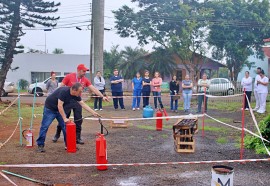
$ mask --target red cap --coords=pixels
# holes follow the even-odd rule
[[[80,64],[77,66],[77,70],[89,71],[88,67],[87,69],[84,64]]]

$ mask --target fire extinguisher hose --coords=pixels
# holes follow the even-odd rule
[[[99,117],[99,121],[98,119],[100,125],[102,125],[100,126],[106,130],[106,134],[103,135],[106,136],[109,134],[109,133],[107,129],[103,124],[101,118],[102,117]],[[76,120],[74,120],[74,122],[82,120],[86,118],[93,117],[93,115],[89,115],[91,116],[86,116]],[[102,133],[103,133],[103,132],[102,131]]]
[[[24,132],[28,130],[29,129],[26,129],[22,131],[22,135],[25,140],[26,138],[24,134]]]

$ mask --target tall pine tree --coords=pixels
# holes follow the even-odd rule
[[[0,0],[0,68],[0,96],[3,89],[4,83],[8,72],[11,67],[12,62],[14,54],[22,52],[23,46],[18,45],[19,40],[20,42],[20,37],[24,35],[22,28],[24,27],[28,27],[32,28],[36,25],[40,25],[48,27],[52,27],[56,26],[56,22],[60,17],[51,16],[50,13],[54,13],[58,11],[58,6],[60,6],[60,3],[51,2],[42,0]]]

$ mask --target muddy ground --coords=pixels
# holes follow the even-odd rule
[[[195,153],[179,153],[175,152],[173,142],[172,131],[171,127],[176,120],[170,120],[168,121],[164,120],[163,123],[166,128],[162,131],[151,130],[155,128],[155,121],[151,120],[129,122],[129,128],[109,128],[109,122],[103,122],[109,129],[109,134],[107,137],[108,163],[129,163],[152,162],[165,162],[219,160],[239,159],[239,147],[237,147],[238,142],[241,132],[239,132],[221,125],[215,122],[205,122],[206,126],[225,128],[223,133],[209,130],[205,132],[205,138],[202,137],[201,130],[195,135],[196,143],[196,148]],[[211,177],[211,164],[199,164],[194,165],[178,165],[111,167],[106,171],[98,171],[95,167],[83,168],[4,168],[6,170],[45,182],[49,184],[90,185],[103,185],[107,186],[116,185],[122,186],[153,185],[167,185],[200,186],[210,185]],[[56,143],[51,142],[57,122],[52,124],[48,132],[46,142],[46,153],[37,153],[35,148],[27,148],[19,146],[19,132],[17,131],[12,139],[5,146],[0,149],[0,162],[6,164],[45,164],[49,163],[60,164],[86,164],[95,163],[95,135],[100,129],[98,122],[84,120],[82,136],[86,144],[82,145],[78,145],[79,149],[75,154],[69,154],[64,149],[63,137]],[[269,174],[270,166],[269,162],[249,163],[244,164],[234,163],[228,165],[234,168],[234,185],[237,186],[243,185],[248,186],[270,185],[270,178]],[[104,118],[117,117],[121,117],[125,116],[131,118],[142,117],[142,111],[132,111],[130,107],[131,99],[125,100],[126,106],[126,110],[121,110],[115,111],[112,106],[105,107],[103,111],[99,111]],[[230,125],[241,126],[241,123],[233,123],[232,120],[241,120],[240,102],[238,111],[232,112],[223,110],[209,109],[208,114],[216,118],[227,118],[231,119]],[[0,141],[3,142],[13,131],[16,124],[12,125],[6,125],[0,121]],[[244,158],[267,158],[267,155],[256,155],[253,151],[245,149],[244,154]],[[17,185],[38,185],[13,176],[9,176]],[[34,135],[37,139],[41,117],[40,115],[34,122]],[[248,129],[253,129],[250,116],[246,114],[246,124]],[[0,186],[6,186],[11,185],[4,178],[0,176]],[[169,115],[185,115],[183,111],[179,110],[179,114],[168,111]],[[163,102],[168,105],[169,99],[163,99]],[[217,142],[221,138],[226,139],[226,142]],[[198,123],[201,127],[201,118]],[[193,104],[193,112],[196,110]]]

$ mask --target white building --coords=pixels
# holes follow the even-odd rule
[[[254,64],[250,69],[246,66],[245,65],[239,74],[238,75],[238,79],[236,80],[240,82],[245,75],[245,72],[248,71],[249,71],[250,75],[254,80],[257,74],[256,73],[258,67],[260,67],[265,71],[265,75],[269,77],[270,67],[270,61],[269,61],[267,56],[265,56],[263,60],[258,58],[254,55],[248,57],[248,61],[253,62],[254,62]]]
[[[85,64],[85,66],[89,68],[90,64],[90,55],[83,55],[61,54],[48,54],[26,53],[22,53],[14,56],[13,63],[12,61],[11,68],[13,69],[17,67],[19,68],[16,70],[9,70],[6,81],[18,82],[19,79],[26,79],[29,83],[33,83],[37,80],[38,82],[43,81],[49,77],[51,72],[52,71],[56,72],[56,75],[65,75],[71,72],[76,72],[77,64]],[[89,78],[89,73],[85,75]]]

